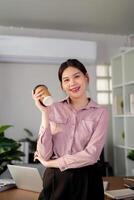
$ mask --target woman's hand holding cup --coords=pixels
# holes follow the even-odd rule
[[[46,106],[50,106],[53,102],[52,96],[51,95],[48,89],[45,85],[37,85],[32,92],[32,96],[35,101],[36,106],[40,109],[38,110],[44,111],[46,110]]]

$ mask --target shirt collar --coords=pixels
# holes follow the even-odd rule
[[[86,109],[93,108],[99,108],[100,106],[100,105],[96,103],[96,102],[91,99],[90,100],[86,107],[85,106]]]
[[[83,109],[95,108],[99,108],[101,106],[98,104],[90,98],[89,97],[90,101],[89,102]],[[69,105],[70,103],[69,97],[67,97],[60,102],[67,102]]]

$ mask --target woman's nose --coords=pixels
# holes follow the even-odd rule
[[[75,80],[74,79],[70,79],[70,86],[74,85],[75,84]]]

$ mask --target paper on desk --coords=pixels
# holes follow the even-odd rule
[[[134,190],[128,189],[120,189],[118,190],[109,190],[105,191],[105,195],[106,195],[114,199],[122,199],[132,197],[134,197]]]

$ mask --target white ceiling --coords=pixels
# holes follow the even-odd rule
[[[44,29],[52,29],[63,30],[84,32],[116,34],[123,35],[134,34],[134,0],[0,0],[0,26],[9,26],[22,27]]]

